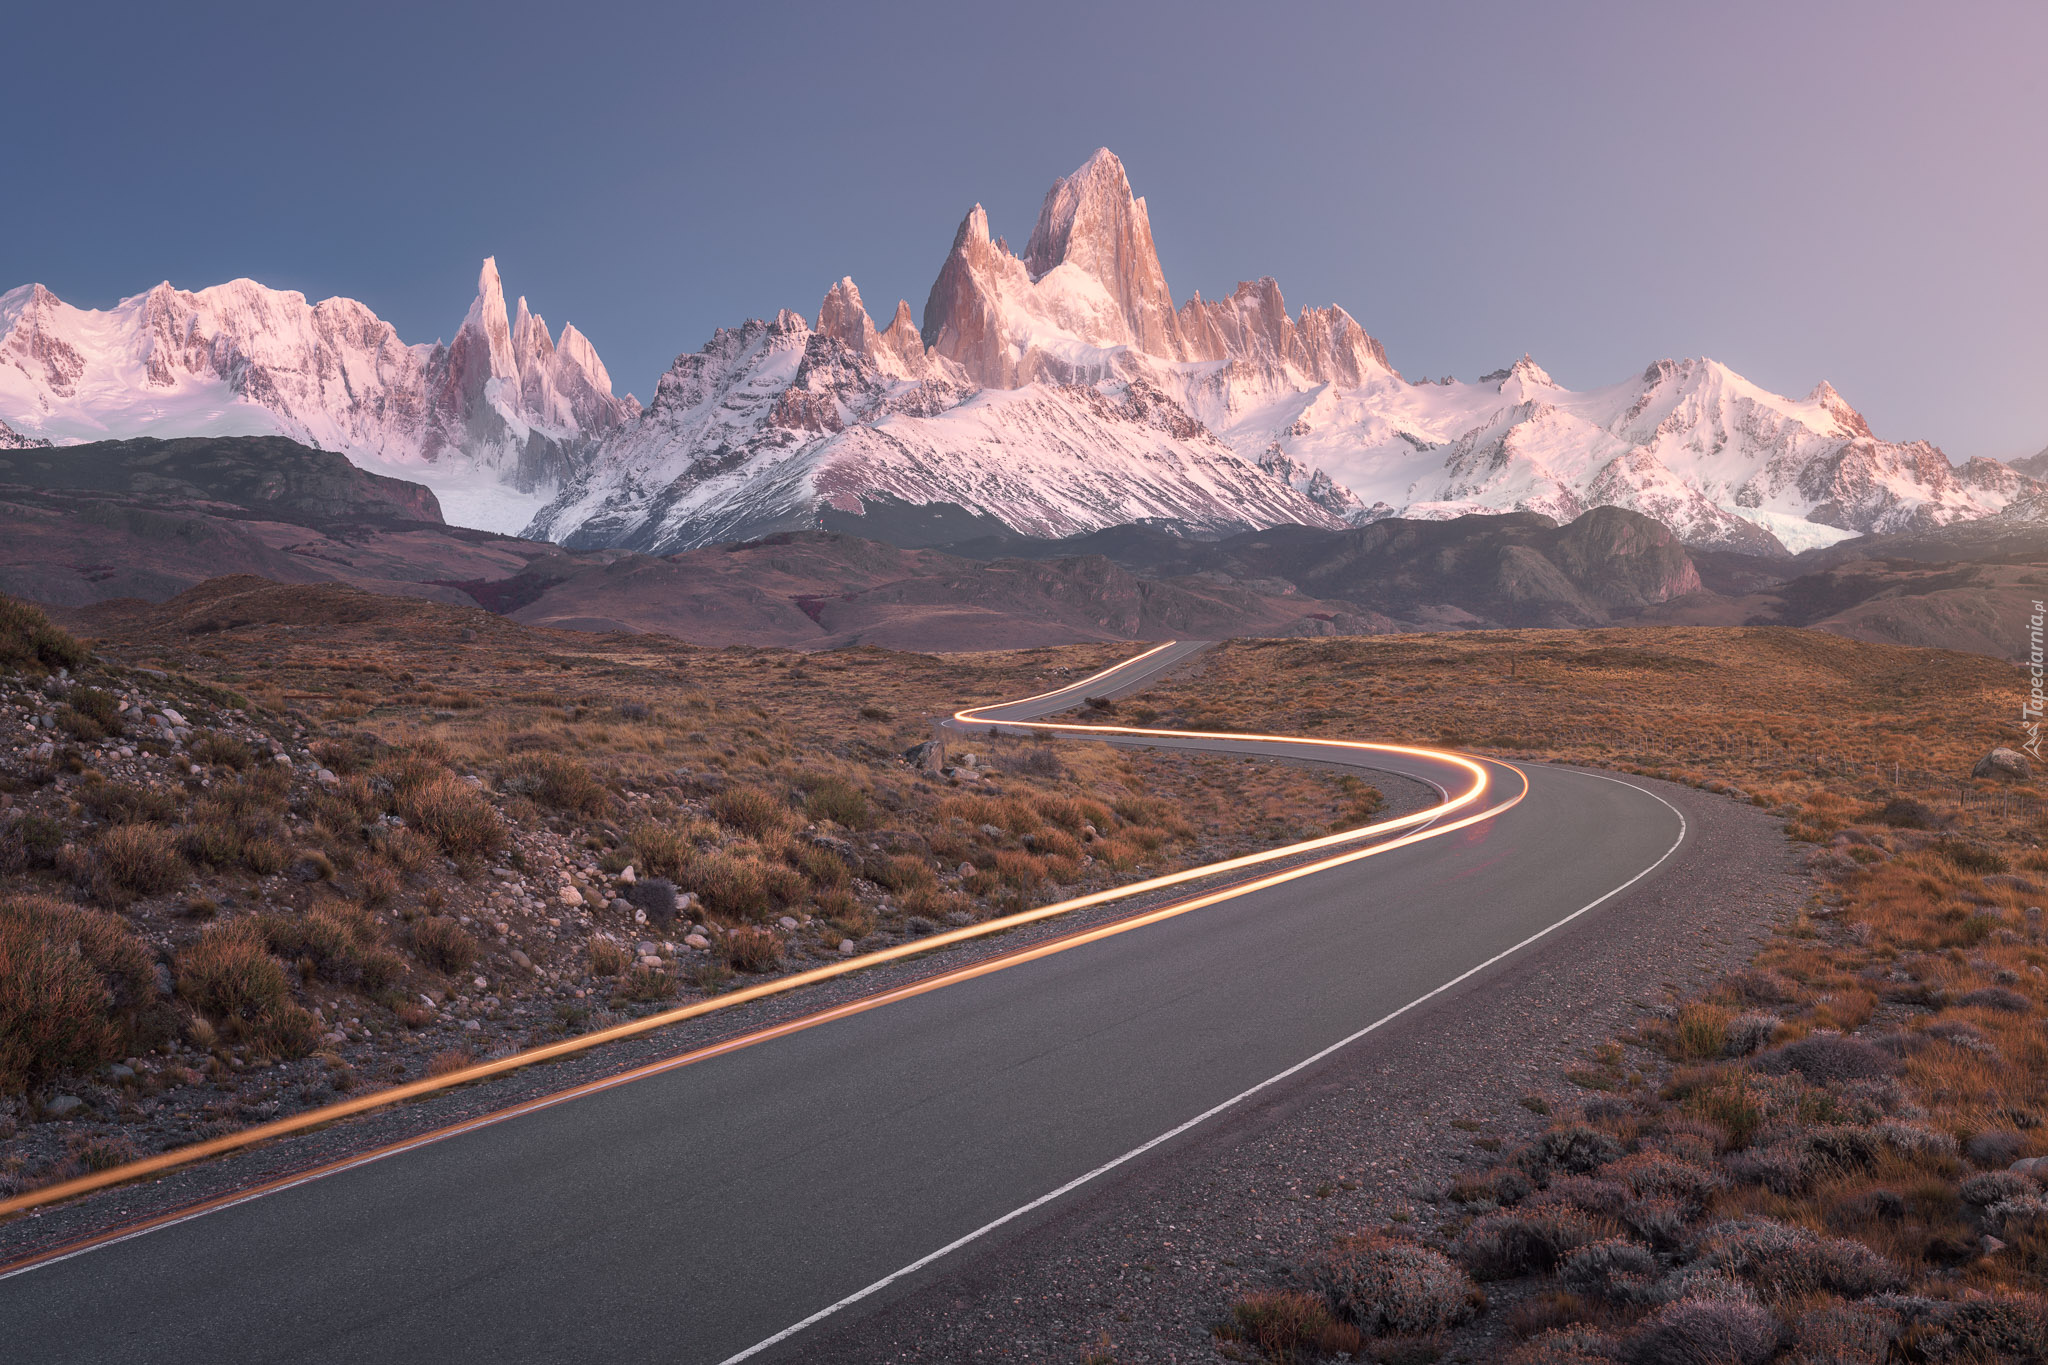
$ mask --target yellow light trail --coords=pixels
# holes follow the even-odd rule
[[[1449,823],[1431,824],[1478,802],[1491,786],[1486,767],[1462,755],[1414,746],[1239,732],[1182,731],[1055,722],[990,720],[982,713],[1085,689],[1104,677],[1130,669],[1178,642],[1169,642],[1060,689],[1013,701],[987,704],[955,712],[954,722],[1059,731],[1080,736],[1228,740],[1404,755],[1438,761],[1466,771],[1473,780],[1467,789],[1421,811],[1298,843],[1170,873],[929,936],[434,1077],[370,1093],[1,1200],[0,1219],[463,1085],[560,1058],[849,974],[1111,902],[1410,829],[1404,836],[1257,878],[948,971],[470,1120],[3,1266],[1,1277],[102,1244],[455,1135],[1061,952],[1479,823],[1518,804],[1529,790],[1526,775],[1503,763],[1522,783],[1515,794]]]

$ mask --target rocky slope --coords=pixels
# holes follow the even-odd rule
[[[190,293],[165,283],[103,311],[72,308],[39,284],[0,294],[0,416],[23,434],[64,442],[112,437],[276,434],[343,454],[365,468],[403,474],[433,484],[463,523],[515,531],[550,494],[590,442],[638,413],[637,401],[613,396],[609,376],[586,337],[569,325],[556,340],[522,297],[509,315],[494,259],[484,261],[474,304],[450,344],[409,345],[362,303],[339,297],[312,303],[297,292],[270,289],[246,278]]]

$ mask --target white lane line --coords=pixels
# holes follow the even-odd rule
[[[1583,772],[1639,791],[1664,805],[1679,819],[1679,836],[1657,860],[1621,884],[1564,917],[1338,1041],[1165,1132],[989,1222],[718,1363],[735,1365],[771,1348],[1002,1227],[1070,1193],[1340,1051],[1401,1016],[1563,927],[1644,879],[1676,853],[1685,840],[1689,828],[1682,810],[1655,793],[1619,778]]]

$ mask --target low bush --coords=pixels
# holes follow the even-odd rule
[[[417,921],[412,925],[411,935],[415,957],[432,968],[450,974],[460,973],[475,963],[482,950],[477,939],[452,918],[444,916],[432,916]]]
[[[636,908],[645,912],[649,923],[659,928],[665,928],[675,921],[678,911],[678,893],[674,883],[663,877],[644,877],[635,881],[627,890],[625,899]]]
[[[1475,1277],[1485,1280],[1505,1279],[1532,1273],[1546,1273],[1554,1269],[1568,1253],[1608,1235],[1612,1227],[1568,1207],[1521,1207],[1482,1216],[1468,1228],[1457,1246],[1458,1258]]]
[[[187,744],[187,754],[197,763],[224,767],[238,771],[249,770],[256,762],[256,752],[248,743],[232,735],[210,729],[194,732]]]
[[[152,824],[115,825],[102,831],[93,843],[91,862],[94,881],[135,895],[148,896],[167,894],[186,884],[192,871],[181,852],[178,838],[168,830]]]
[[[695,854],[694,845],[683,831],[673,826],[654,822],[647,822],[634,827],[628,836],[638,875],[681,881],[685,871]]]
[[[24,671],[41,672],[79,668],[89,659],[89,652],[78,639],[53,624],[41,609],[12,597],[0,595],[0,668],[10,672]]]
[[[176,800],[166,792],[125,782],[88,782],[79,787],[77,798],[82,806],[95,817],[109,823],[169,823],[177,817],[178,809]]]
[[[1868,1041],[1832,1033],[1816,1033],[1759,1055],[1752,1064],[1762,1073],[1777,1075],[1795,1073],[1814,1084],[1878,1078],[1894,1074],[1898,1068],[1896,1060]]]
[[[631,956],[623,946],[607,938],[593,937],[587,942],[592,974],[615,977],[625,973],[632,961]]]
[[[1436,1251],[1415,1243],[1369,1234],[1340,1241],[1304,1267],[1309,1278],[1341,1315],[1369,1334],[1416,1334],[1440,1330],[1470,1318],[1479,1299],[1475,1285],[1453,1261]]]
[[[867,829],[873,822],[873,812],[867,796],[863,791],[842,779],[827,776],[816,780],[809,785],[805,799],[806,814],[814,821],[828,820],[852,829]]]
[[[709,913],[725,918],[750,919],[765,913],[769,907],[769,893],[763,867],[759,862],[725,853],[713,853],[696,858],[683,870],[681,884],[698,895]]]
[[[713,798],[710,805],[711,815],[723,825],[755,839],[787,827],[791,817],[788,807],[772,793],[757,786],[731,786]]]
[[[1323,1297],[1301,1291],[1277,1290],[1249,1294],[1232,1305],[1233,1322],[1221,1333],[1255,1347],[1264,1359],[1277,1365],[1289,1365],[1359,1352],[1364,1343],[1358,1327],[1339,1321]]]
[[[498,813],[476,787],[446,772],[398,787],[395,802],[399,813],[410,823],[434,839],[449,856],[458,859],[482,858],[502,847],[507,835]]]
[[[1589,1174],[1623,1155],[1622,1143],[1611,1135],[1584,1124],[1567,1124],[1544,1133],[1523,1153],[1523,1159],[1532,1169],[1578,1175]]]
[[[582,762],[568,756],[555,754],[532,754],[517,759],[507,771],[500,785],[506,792],[527,797],[542,806],[572,814],[601,815],[612,805],[610,793]]]
[[[194,943],[178,954],[176,965],[177,993],[218,1027],[228,1039],[244,1042],[260,1052],[292,1058],[310,1051],[318,1031],[310,1014],[295,1003],[283,965],[269,951],[258,925],[246,920],[213,925]]]
[[[17,1093],[67,1072],[90,1069],[124,1055],[134,1041],[142,1011],[154,1000],[154,970],[146,949],[116,916],[34,896],[0,899],[0,1093]]]
[[[24,813],[0,828],[0,872],[15,873],[54,867],[66,841],[62,825],[54,818],[37,813]]]
[[[1611,1303],[1640,1305],[1661,1302],[1664,1296],[1661,1290],[1662,1266],[1656,1255],[1645,1246],[1619,1238],[1605,1238],[1578,1248],[1564,1258],[1558,1270],[1561,1281],[1573,1292]]]
[[[268,949],[287,961],[295,961],[319,979],[375,992],[398,981],[405,973],[404,960],[385,943],[383,932],[371,915],[355,907],[340,903],[327,903],[300,915],[277,913],[263,915],[259,922]]]
[[[757,974],[773,971],[782,964],[783,946],[780,937],[768,928],[750,927],[741,929],[719,940],[720,956],[735,970]]]
[[[1759,1304],[1727,1300],[1682,1299],[1659,1310],[1625,1341],[1623,1358],[1635,1365],[1763,1365],[1777,1350],[1779,1333],[1776,1318]]]
[[[1906,1277],[1888,1259],[1858,1241],[1822,1237],[1791,1225],[1754,1217],[1720,1224],[1708,1229],[1701,1242],[1700,1265],[1741,1280],[1773,1303],[1815,1294],[1831,1294],[1854,1298],[1903,1287]]]

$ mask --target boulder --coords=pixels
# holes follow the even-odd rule
[[[2017,751],[2003,747],[1995,747],[1975,765],[1970,776],[1974,778],[1988,778],[2015,781],[2026,781],[2031,779],[2031,765],[2027,757]]]
[[[911,747],[903,753],[903,760],[910,767],[926,772],[937,773],[943,768],[945,761],[945,744],[942,740],[932,739]]]

